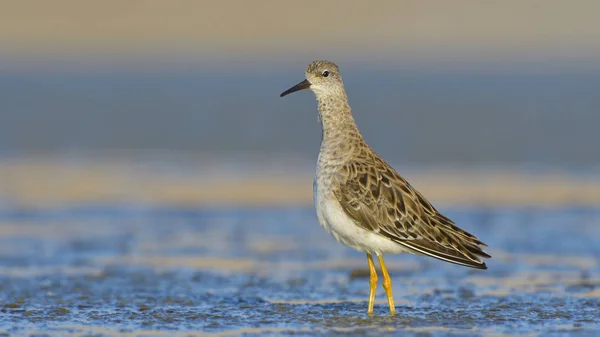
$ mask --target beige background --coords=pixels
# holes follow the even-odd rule
[[[479,60],[511,59],[524,60],[542,58],[568,61],[597,59],[600,55],[599,1],[522,0],[488,1],[359,1],[156,1],[123,1],[119,0],[93,1],[62,0],[56,1],[29,1],[0,1],[0,47],[4,55],[38,58],[68,54],[149,56],[164,53],[189,53],[209,58],[228,56],[232,58],[275,58],[280,55],[301,56],[314,53],[345,54],[349,58],[363,58],[365,54],[383,59],[402,55],[403,60],[448,62],[468,59]],[[442,50],[444,56],[436,56]]]

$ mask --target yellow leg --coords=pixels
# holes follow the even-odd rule
[[[383,278],[384,278],[382,283],[388,299],[388,302],[390,310],[390,315],[395,315],[395,307],[393,298],[392,287],[392,282],[389,275],[382,256],[383,255],[377,254],[382,272]]]
[[[366,312],[370,315],[373,314],[373,310],[376,290],[378,278],[374,263],[371,254],[367,253],[367,257],[369,266],[370,274],[369,285],[370,283],[370,289],[368,307],[368,312]]]

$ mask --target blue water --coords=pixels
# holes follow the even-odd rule
[[[40,154],[83,154],[116,151],[163,151],[219,156],[291,156],[312,160],[318,148],[320,134],[314,98],[308,91],[280,98],[280,93],[304,78],[304,64],[295,69],[279,67],[228,71],[221,69],[158,69],[139,71],[97,69],[64,71],[18,71],[2,73],[0,77],[0,156]],[[530,71],[526,69],[452,70],[418,69],[387,69],[341,64],[344,79],[356,119],[368,142],[388,161],[417,165],[427,164],[548,165],[571,168],[600,168],[600,135],[595,129],[600,123],[600,97],[597,93],[600,86],[600,74],[596,71]]]
[[[460,226],[475,234],[489,245],[488,271],[480,271],[452,265],[426,257],[386,256],[386,262],[392,277],[398,314],[390,318],[382,287],[378,288],[374,316],[367,316],[368,279],[367,264],[364,255],[338,244],[319,226],[311,208],[260,207],[182,208],[127,205],[93,205],[50,209],[13,209],[0,212],[0,331],[10,336],[48,335],[93,336],[142,335],[191,336],[209,333],[235,335],[311,335],[352,333],[363,335],[451,336],[472,336],[487,335],[592,336],[600,334],[600,236],[600,209],[531,207],[517,208],[454,208],[442,210]]]

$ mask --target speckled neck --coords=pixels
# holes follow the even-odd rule
[[[319,111],[319,116],[322,126],[322,146],[333,145],[342,142],[352,140],[363,140],[351,112],[345,92],[337,92],[329,94],[322,94],[316,93]]]

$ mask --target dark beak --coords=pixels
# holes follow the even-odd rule
[[[311,83],[307,80],[305,78],[305,80],[301,82],[284,92],[280,94],[280,97],[283,97],[291,93],[301,90],[307,89],[310,87]]]

